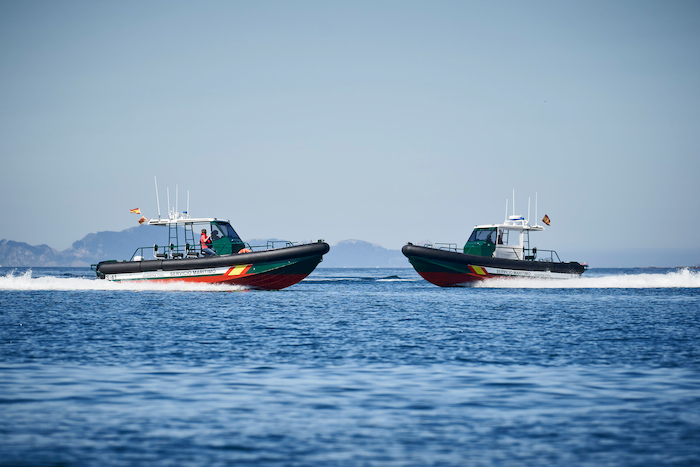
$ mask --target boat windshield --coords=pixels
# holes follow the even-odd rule
[[[495,228],[491,228],[487,229],[475,229],[472,233],[467,242],[483,242],[496,244],[496,237],[497,233]]]
[[[220,238],[227,237],[232,240],[236,242],[241,242],[240,238],[230,224],[226,223],[217,223],[211,222],[211,234],[212,240],[216,240]]]

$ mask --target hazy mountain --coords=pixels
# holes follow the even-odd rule
[[[73,243],[69,249],[58,251],[46,245],[33,246],[26,243],[7,240],[0,241],[0,267],[42,267],[65,266],[81,267],[111,259],[120,260],[130,259],[137,247],[159,245],[163,246],[168,243],[167,228],[143,225],[130,228],[119,232],[107,231],[92,233]],[[345,240],[333,246],[319,267],[410,267],[409,263],[399,250],[389,250],[377,245],[358,240]],[[268,242],[274,242],[274,247],[281,247],[285,244],[279,239],[251,239],[246,243],[256,246],[265,246]]]
[[[331,246],[330,252],[324,256],[323,262],[318,267],[369,267],[373,268],[380,267],[410,267],[410,264],[405,256],[398,250],[390,250],[375,244],[359,240],[344,240],[335,245]]]
[[[71,266],[65,262],[60,252],[46,245],[32,246],[22,242],[17,242],[9,240],[0,240],[0,266],[9,267],[38,266]]]
[[[120,232],[106,231],[88,234],[82,239],[75,242],[67,249],[60,252],[45,245],[32,246],[25,243],[6,240],[0,241],[0,266],[7,267],[33,267],[68,266],[78,267],[87,266],[103,260],[112,259],[122,260],[130,258],[138,246],[151,246],[156,243],[167,244],[167,230],[161,227],[143,225],[130,228]]]
[[[130,228],[120,232],[108,231],[92,233],[73,243],[69,249],[58,251],[46,245],[33,246],[26,243],[0,239],[0,267],[45,267],[66,266],[83,267],[105,260],[125,260],[131,258],[137,247],[150,247],[156,244],[164,246],[168,243],[168,230],[163,227],[142,225]],[[592,268],[611,267],[656,267],[699,266],[700,249],[666,249],[660,248],[655,250],[639,249],[578,250],[571,249],[566,256],[561,256],[564,261],[587,261]],[[411,267],[408,261],[399,250],[390,250],[375,244],[359,240],[345,240],[331,246],[330,251],[318,267]],[[246,242],[252,246],[265,246],[268,241],[275,241],[274,247],[285,246],[279,239],[253,239]],[[415,244],[430,243],[426,241]]]
[[[137,247],[152,246],[156,244],[164,245],[168,243],[168,232],[167,228],[155,226],[142,225],[133,227],[120,232],[106,231],[88,234],[84,238],[73,243],[70,248],[61,252],[67,259],[71,259],[73,263],[83,263],[79,265],[88,265],[109,259],[123,260],[131,258]]]

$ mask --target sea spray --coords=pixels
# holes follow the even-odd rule
[[[677,288],[700,288],[700,271],[681,269],[663,273],[621,274],[608,274],[600,276],[588,277],[585,274],[579,278],[564,280],[517,278],[506,278],[490,279],[475,283],[473,287],[486,288],[521,288],[544,289],[589,289],[593,288],[608,289]]]
[[[219,284],[172,282],[165,283],[152,281],[130,282],[121,282],[75,277],[35,276],[30,268],[23,272],[12,270],[0,278],[0,290],[31,291],[95,291],[99,290],[110,291],[189,291],[227,292],[249,290],[248,288],[242,286]]]

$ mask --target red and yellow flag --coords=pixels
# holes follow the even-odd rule
[[[131,208],[130,213],[141,214],[140,208],[134,208],[136,209],[132,209]]]
[[[146,218],[142,216],[138,221],[139,225],[141,225],[148,220]]]
[[[550,218],[545,214],[544,218],[542,220],[545,224],[549,226],[550,224]]]

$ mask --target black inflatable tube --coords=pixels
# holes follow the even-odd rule
[[[313,256],[322,256],[330,250],[329,244],[322,242],[300,245],[258,252],[209,257],[178,259],[112,262],[100,262],[96,268],[98,275],[111,274],[132,273],[163,270],[168,271],[213,268],[239,265],[244,264],[273,262]]]
[[[543,271],[549,272],[564,273],[581,274],[586,270],[583,266],[577,262],[571,262],[565,263],[546,261],[514,260],[500,258],[486,257],[413,245],[408,244],[402,247],[402,253],[409,259],[413,257],[467,265],[475,265],[485,267],[495,267],[516,270]]]

